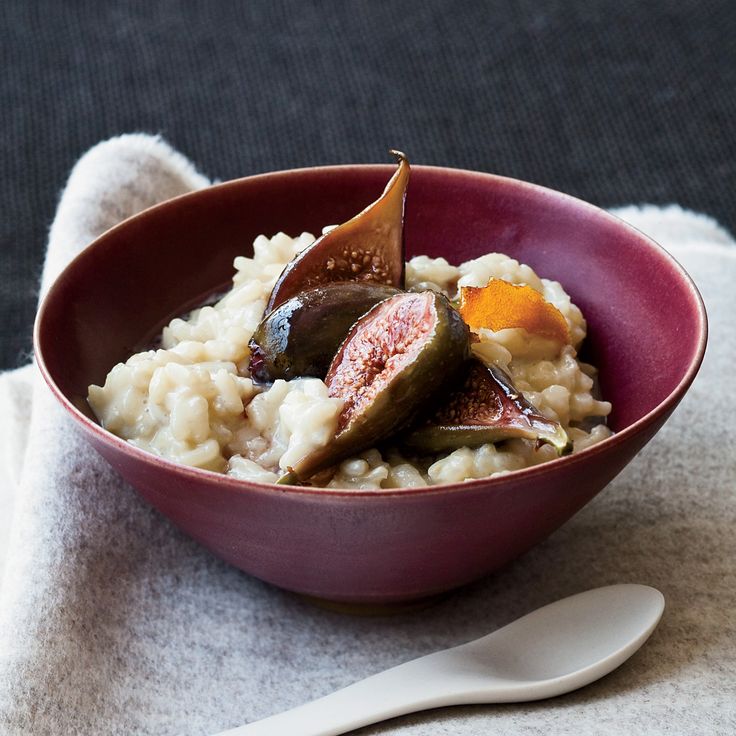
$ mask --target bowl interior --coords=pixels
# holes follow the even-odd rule
[[[697,361],[705,328],[698,293],[678,266],[646,237],[596,208],[551,190],[491,175],[414,166],[407,200],[406,239],[408,255],[444,256],[453,264],[498,250],[532,266],[542,277],[559,280],[589,321],[585,356],[600,368],[601,392],[615,407],[608,423],[617,432],[646,415],[670,394]],[[89,383],[102,383],[109,369],[148,342],[168,320],[227,284],[232,275],[234,256],[252,254],[252,241],[257,234],[319,232],[324,225],[345,221],[377,197],[394,169],[390,166],[349,166],[282,172],[234,181],[179,198],[142,213],[106,233],[62,274],[45,301],[37,326],[37,350],[57,388],[82,412],[91,416],[85,400]]]

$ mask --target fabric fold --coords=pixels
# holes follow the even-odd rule
[[[700,377],[664,429],[612,485],[552,537],[506,569],[421,612],[379,619],[350,617],[328,612],[258,581],[220,562],[154,512],[85,443],[37,376],[30,400],[30,368],[3,378],[6,434],[13,416],[16,445],[5,444],[5,486],[17,486],[12,534],[0,594],[0,732],[11,734],[207,734],[287,708],[407,659],[480,636],[533,608],[585,588],[617,582],[642,582],[662,589],[668,602],[665,618],[649,644],[623,668],[596,685],[552,702],[492,708],[455,708],[414,716],[364,730],[365,734],[475,734],[490,727],[496,734],[665,732],[669,722],[681,733],[717,733],[736,720],[736,639],[729,616],[736,603],[733,491],[736,468],[722,421],[713,416],[714,396],[722,418],[736,412],[736,401],[727,380],[736,354],[736,337],[729,322],[735,312],[736,245],[714,221],[677,208],[618,209],[617,214],[662,242],[693,275],[705,298],[711,321],[711,343]],[[79,250],[114,223],[154,203],[209,184],[188,162],[159,138],[134,134],[100,144],[83,157],[72,172],[50,234],[42,291]],[[32,403],[31,423],[22,421]]]

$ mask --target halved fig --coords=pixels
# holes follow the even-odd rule
[[[411,422],[427,399],[458,376],[469,354],[469,329],[444,296],[428,291],[419,293],[401,293],[376,305],[353,326],[332,362],[325,380],[331,396],[343,399],[344,403],[333,442],[303,457],[279,483],[291,483],[302,481],[322,470],[389,437]]]
[[[287,300],[266,316],[256,330],[249,344],[251,351],[249,369],[252,377],[258,381],[271,382],[279,378],[287,380],[307,375],[324,379],[332,360],[353,324],[376,304],[398,293],[398,289],[386,285],[361,282],[335,282],[309,289]]]
[[[465,446],[471,447],[512,438],[525,438],[551,444],[560,455],[570,451],[572,446],[567,434],[560,424],[545,417],[516,390],[507,374],[495,366],[488,366],[476,358],[469,363],[465,380],[459,388],[451,392],[430,417],[402,438],[402,444],[416,451],[431,453],[454,449]]]
[[[399,162],[398,168],[388,183],[381,197],[351,219],[323,235],[298,255],[287,265],[274,286],[266,310],[266,314],[298,293],[308,288],[334,281],[355,281],[379,283],[402,288],[404,276],[404,254],[403,227],[405,195],[410,173],[409,161],[402,152],[391,150]]]

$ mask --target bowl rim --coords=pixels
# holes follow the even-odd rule
[[[531,190],[553,199],[563,200],[627,231],[638,238],[642,245],[668,262],[690,292],[696,308],[698,339],[694,355],[681,379],[668,395],[644,416],[607,438],[577,453],[495,476],[420,487],[381,489],[335,489],[307,486],[283,485],[240,479],[210,470],[185,465],[144,450],[115,435],[84,415],[61,390],[54,380],[44,358],[41,340],[42,327],[55,293],[76,268],[92,251],[105,246],[110,234],[160,209],[175,206],[181,201],[213,191],[239,187],[245,182],[260,181],[287,176],[359,171],[393,172],[396,166],[389,164],[340,164],[270,171],[230,180],[182,194],[151,206],[127,218],[99,235],[64,267],[42,297],[34,324],[33,335],[34,358],[45,381],[57,399],[82,429],[102,442],[144,462],[158,466],[163,470],[208,483],[215,482],[237,493],[263,492],[326,498],[377,498],[401,497],[407,499],[471,490],[492,490],[512,479],[521,481],[551,472],[562,465],[572,466],[617,446],[643,431],[660,417],[667,414],[675,408],[696,376],[704,357],[708,335],[708,319],[703,299],[692,278],[672,254],[646,234],[614,214],[577,197],[535,183],[487,172],[429,165],[412,165],[413,170],[426,170],[496,182],[505,187]]]

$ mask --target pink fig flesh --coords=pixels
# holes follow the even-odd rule
[[[488,366],[475,358],[470,363],[464,382],[439,405],[430,417],[402,438],[402,443],[413,450],[430,453],[445,451],[465,446],[472,447],[513,438],[524,438],[551,444],[559,454],[566,454],[573,448],[565,431],[559,423],[544,416],[514,387],[509,376],[495,366]]]
[[[398,294],[376,305],[353,326],[332,362],[325,379],[330,395],[344,401],[333,441],[302,458],[281,482],[303,481],[314,474],[391,436],[411,422],[430,396],[452,382],[461,370],[469,354],[469,329],[444,296],[431,292]]]

